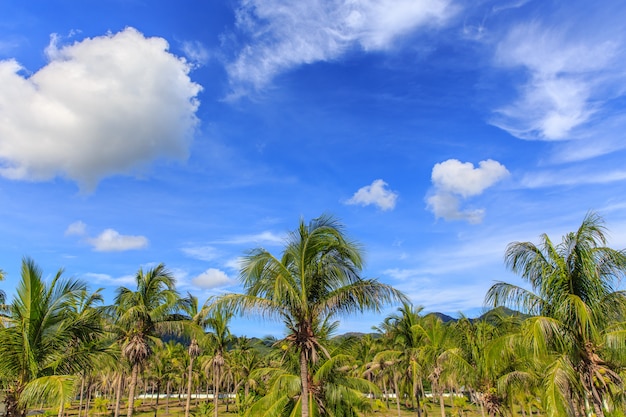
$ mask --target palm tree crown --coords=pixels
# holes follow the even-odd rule
[[[309,415],[309,363],[317,361],[318,351],[326,351],[317,338],[317,334],[323,322],[331,320],[339,315],[378,309],[383,305],[404,298],[398,291],[373,279],[364,279],[360,276],[363,264],[361,247],[345,238],[342,226],[331,216],[322,216],[306,224],[301,220],[299,227],[289,235],[282,257],[279,259],[264,249],[255,249],[244,259],[241,273],[245,294],[234,294],[223,297],[221,302],[240,312],[256,314],[270,318],[281,319],[290,331],[286,339],[300,352],[300,366],[302,390],[301,411],[303,417]]]
[[[615,323],[623,322],[626,311],[626,299],[621,291],[617,291],[617,285],[626,270],[626,256],[624,252],[606,247],[606,230],[602,219],[596,213],[588,213],[577,231],[568,233],[559,245],[554,245],[547,235],[541,235],[541,244],[537,246],[529,242],[514,242],[507,247],[505,259],[511,270],[521,275],[532,286],[532,291],[506,283],[497,283],[488,290],[487,302],[495,306],[508,305],[533,315],[522,328],[526,330],[526,342],[530,341],[536,357],[543,355],[550,364],[552,382],[555,375],[568,382],[560,382],[557,390],[559,398],[546,399],[546,409],[550,414],[579,413],[586,408],[585,404],[591,404],[596,415],[602,416],[605,408],[611,401],[614,388],[623,386],[621,380],[602,356],[611,354],[612,349],[626,346],[625,332],[615,327]]]

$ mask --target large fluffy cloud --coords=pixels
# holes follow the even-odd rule
[[[488,188],[510,174],[505,166],[494,160],[480,161],[478,168],[469,162],[464,163],[454,158],[437,164],[433,168],[431,178],[435,190],[427,199],[428,208],[434,213],[437,218],[443,218],[447,220],[465,220],[471,223],[480,223],[484,215],[484,209],[460,210],[460,199],[480,195]]]
[[[297,2],[281,0],[247,0],[237,12],[237,28],[250,35],[250,41],[227,68],[234,90],[251,87],[257,89],[266,85],[275,75],[298,65],[335,59],[348,49],[357,46],[367,50],[384,50],[389,48],[397,38],[421,27],[442,25],[457,11],[451,0],[390,0],[314,0]]]
[[[359,189],[350,199],[346,201],[346,204],[367,206],[372,204],[375,205],[384,211],[388,210],[392,210],[395,206],[398,194],[386,188],[387,184],[381,178],[373,181],[371,185],[365,186]]]
[[[47,180],[59,175],[75,180],[83,187],[90,188],[107,175],[131,172],[159,157],[185,158],[194,129],[198,122],[195,115],[198,105],[196,97],[201,87],[191,81],[188,75],[190,68],[185,61],[169,53],[167,41],[160,38],[146,38],[135,29],[129,28],[121,32],[84,40],[58,48],[55,35],[46,51],[50,63],[28,77],[15,60],[0,61],[0,142],[0,175],[14,179]]]

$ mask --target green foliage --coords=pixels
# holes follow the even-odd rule
[[[214,408],[213,403],[207,401],[200,404],[196,408],[192,414],[195,417],[210,417],[213,413]]]
[[[96,412],[97,413],[104,413],[108,412],[108,409],[110,402],[107,398],[101,397],[96,397],[93,401],[92,410]]]
[[[549,416],[582,415],[618,409],[624,406],[623,396],[613,394],[623,390],[623,382],[617,371],[626,363],[620,354],[626,345],[626,328],[623,323],[626,313],[626,297],[617,287],[626,270],[626,253],[606,247],[605,228],[602,219],[594,213],[588,213],[577,231],[565,235],[561,243],[556,245],[544,234],[539,245],[528,242],[513,242],[507,248],[505,257],[508,267],[528,282],[532,290],[501,282],[491,287],[487,294],[487,301],[493,305],[511,306],[534,316],[526,319],[518,334],[511,339],[511,345],[520,359],[516,365],[518,370],[530,376],[535,375],[545,410]],[[607,357],[619,361],[608,362]]]

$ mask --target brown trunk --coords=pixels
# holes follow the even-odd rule
[[[218,417],[219,393],[220,379],[220,375],[221,371],[219,365],[214,366],[214,417]]]
[[[83,372],[81,375],[81,384],[79,400],[78,415],[78,417],[81,417],[81,415],[83,407],[83,402],[85,383],[85,376]]]
[[[24,409],[19,406],[18,400],[21,389],[15,390],[9,389],[4,400],[5,405],[6,409],[6,417],[25,417],[26,413]]]
[[[309,417],[309,401],[308,370],[308,364],[306,352],[303,348],[300,353],[300,375],[302,391],[301,396],[301,417]]]
[[[134,409],[134,399],[135,391],[137,384],[139,369],[139,364],[135,363],[132,368],[131,379],[129,386],[128,404],[127,413],[127,417],[132,417]]]
[[[185,410],[185,417],[189,417],[190,407],[191,403],[192,385],[193,373],[192,375],[194,358],[195,357],[191,356],[189,365],[188,370],[187,390],[187,394]]]
[[[396,400],[396,404],[398,417],[400,417],[401,416],[400,403],[399,386],[397,373],[394,370],[394,385]]]
[[[170,397],[171,381],[168,379],[166,387],[166,400],[165,413],[168,414],[169,414],[169,401]]]
[[[123,372],[120,372],[118,378],[116,390],[116,401],[115,406],[114,417],[119,417],[120,413],[120,408],[122,392],[123,386],[122,387],[123,381]]]

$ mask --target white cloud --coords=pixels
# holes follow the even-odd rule
[[[186,255],[192,258],[201,260],[206,261],[210,261],[214,260],[219,256],[218,252],[215,247],[209,246],[200,246],[202,247],[197,247],[181,248],[182,252]]]
[[[186,57],[192,62],[196,65],[205,65],[209,62],[210,56],[209,51],[205,48],[203,44],[197,41],[186,41],[182,43],[182,49]]]
[[[219,243],[232,244],[260,244],[277,245],[281,245],[285,243],[285,236],[275,234],[269,231],[265,231],[257,234],[236,236],[230,239],[221,242]]]
[[[161,38],[147,38],[135,29],[128,28],[121,32],[83,40],[63,47],[58,47],[59,37],[54,34],[46,51],[50,62],[29,77],[22,76],[22,67],[14,60],[0,61],[0,120],[0,175],[10,179],[48,180],[56,176],[63,176],[76,181],[84,188],[93,188],[100,179],[110,175],[131,173],[159,157],[183,159],[187,156],[189,144],[198,121],[195,114],[199,104],[196,97],[202,87],[191,81],[188,75],[191,67],[185,61],[169,53],[167,42]]]
[[[398,194],[386,188],[388,184],[381,179],[378,179],[373,181],[371,185],[365,186],[359,189],[350,199],[346,201],[346,204],[367,206],[372,204],[377,206],[384,211],[394,209],[398,195]]]
[[[523,68],[527,73],[526,81],[519,87],[519,97],[513,102],[498,109],[492,123],[521,139],[558,140],[580,139],[586,128],[593,128],[592,123],[603,119],[603,107],[609,100],[623,94],[626,87],[622,68],[625,61],[622,51],[624,35],[618,31],[605,32],[600,26],[613,27],[608,21],[603,25],[591,24],[583,20],[572,24],[560,24],[558,30],[549,24],[541,24],[535,21],[513,27],[496,48],[496,62],[504,67]]]
[[[210,268],[204,272],[193,279],[192,280],[193,285],[205,289],[209,289],[226,286],[233,285],[234,281],[229,278],[226,273],[218,269]]]
[[[86,225],[84,222],[80,221],[76,221],[68,226],[65,232],[65,236],[81,236],[85,234],[86,232]]]
[[[282,0],[250,0],[243,2],[236,16],[238,29],[250,35],[250,41],[240,52],[234,61],[228,65],[227,70],[236,95],[246,92],[235,90],[250,88],[259,89],[267,85],[275,75],[303,64],[336,59],[351,48],[360,47],[367,51],[390,49],[397,39],[422,27],[441,26],[456,13],[457,7],[452,4],[452,0],[426,0],[417,2],[413,0],[316,0],[296,2],[286,2]]]
[[[447,220],[465,220],[473,224],[481,222],[484,215],[484,209],[460,210],[460,199],[482,194],[488,188],[509,175],[508,170],[500,163],[491,159],[479,162],[479,166],[475,168],[471,162],[463,163],[455,159],[451,159],[437,164],[433,168],[431,177],[434,188],[433,192],[427,199],[427,205],[437,218],[443,218]]]
[[[606,184],[614,182],[626,180],[626,171],[622,170],[604,171],[594,169],[593,174],[586,170],[576,170],[548,171],[539,172],[526,174],[521,181],[521,185],[528,188],[536,188],[562,186],[572,186],[586,184]]]
[[[92,284],[102,284],[110,286],[128,286],[136,284],[136,278],[132,275],[128,275],[115,278],[107,274],[95,273],[85,273],[82,277],[87,283]]]
[[[87,242],[91,244],[94,248],[94,250],[101,252],[120,251],[132,250],[145,248],[148,244],[148,240],[146,237],[142,236],[122,235],[114,229],[106,229],[98,236],[94,238],[88,238]]]

